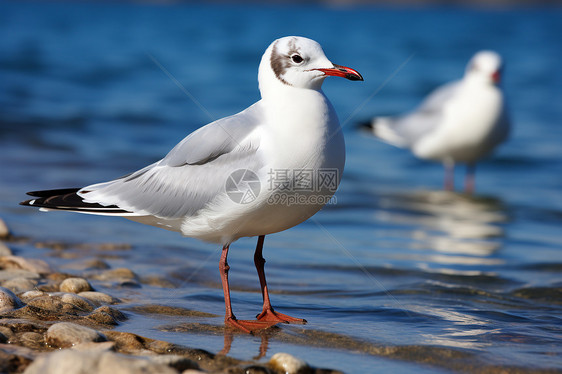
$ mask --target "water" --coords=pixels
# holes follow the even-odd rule
[[[256,75],[260,56],[271,41],[283,35],[304,35],[320,41],[331,61],[356,68],[365,78],[364,84],[329,78],[324,86],[344,125],[348,156],[345,175],[336,202],[300,226],[266,238],[267,271],[274,305],[281,311],[308,319],[308,326],[284,326],[264,336],[233,335],[229,355],[246,360],[265,353],[264,361],[277,352],[291,352],[313,365],[351,372],[435,372],[499,370],[513,367],[562,370],[561,319],[562,128],[561,13],[559,8],[505,10],[346,8],[324,8],[317,6],[260,6],[93,4],[4,2],[0,3],[0,141],[1,185],[0,213],[17,235],[31,239],[12,246],[19,255],[38,257],[69,273],[76,262],[100,257],[114,267],[131,267],[144,281],[141,289],[95,287],[127,300],[122,306],[130,318],[117,329],[219,353],[226,339],[221,330],[223,303],[218,273],[218,247],[125,220],[57,213],[43,214],[16,205],[28,190],[80,186],[117,177],[157,160],[188,133],[211,120],[240,111],[258,99]],[[461,76],[466,62],[475,51],[486,48],[498,50],[507,62],[504,84],[515,129],[510,140],[477,169],[477,194],[473,197],[441,192],[442,168],[355,132],[353,124],[374,114],[390,114],[412,109],[434,86]],[[260,309],[261,300],[252,260],[255,238],[236,241],[229,259],[235,311],[240,318],[250,318]],[[150,316],[131,308],[153,303],[215,313],[217,317]],[[47,240],[66,243],[65,251],[37,247],[34,243]],[[99,243],[131,244],[115,251],[104,250]]]

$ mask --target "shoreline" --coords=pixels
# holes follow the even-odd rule
[[[484,359],[475,351],[440,345],[439,342],[424,344],[391,345],[375,341],[365,341],[349,335],[317,330],[309,326],[288,325],[276,326],[254,333],[252,337],[260,339],[257,355],[245,360],[227,356],[236,338],[246,334],[228,329],[213,321],[218,315],[176,306],[153,304],[147,295],[142,296],[143,286],[154,286],[171,290],[177,287],[173,280],[153,276],[141,277],[128,268],[111,267],[105,260],[122,257],[118,252],[132,249],[129,244],[45,242],[12,235],[0,217],[0,373],[49,374],[91,374],[113,372],[129,374],[143,373],[184,374],[212,373],[245,374],[269,373],[308,374],[343,374],[340,370],[313,367],[306,362],[306,348],[340,351],[417,366],[423,371],[430,370],[473,373],[547,373],[558,372],[552,367],[531,367],[494,363]],[[218,337],[224,336],[224,347],[217,353],[142,336],[131,332],[115,331],[126,322],[129,314],[162,320],[162,324],[153,327],[160,332],[204,335]],[[64,260],[63,269],[68,269],[69,273],[60,272],[41,259],[20,256],[9,247],[23,245],[53,251],[49,255]],[[300,347],[303,357],[297,357],[281,352],[267,352],[270,341]],[[112,290],[117,294],[131,292],[137,295],[133,298],[114,296]],[[266,362],[262,359],[269,353],[272,357]],[[103,292],[96,291],[97,285]]]
[[[109,281],[121,286],[141,287],[137,276],[131,270],[123,268],[110,269],[103,261],[89,263],[91,279],[57,271],[43,260],[23,257],[16,254],[10,249],[10,244],[29,240],[13,236],[4,222],[0,218],[0,372],[34,374],[65,373],[97,373],[115,371],[122,373],[162,373],[167,374],[226,373],[342,373],[334,370],[313,368],[301,359],[285,353],[277,353],[267,362],[259,361],[265,354],[265,350],[252,361],[238,359],[226,356],[236,332],[228,332],[224,327],[189,323],[167,328],[186,332],[212,329],[216,333],[225,332],[225,348],[216,354],[200,349],[187,347],[163,341],[148,338],[129,332],[114,331],[115,327],[128,319],[127,310],[159,315],[217,317],[210,314],[181,308],[158,305],[149,305],[138,307],[127,307],[127,303],[107,293],[96,291],[89,281]],[[35,247],[56,246],[48,243],[34,243]],[[264,332],[265,342],[270,332]]]

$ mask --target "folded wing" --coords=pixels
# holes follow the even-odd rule
[[[419,106],[416,110],[405,115],[394,117],[380,117],[375,120],[373,124],[373,131],[377,136],[391,144],[400,147],[407,148],[424,136],[433,131],[441,123],[446,103],[455,95],[460,86],[459,82],[453,82],[440,87],[431,93]]]
[[[167,219],[174,219],[192,215],[210,203],[219,195],[225,193],[225,181],[233,171],[244,168],[254,170],[263,167],[264,163],[257,153],[260,145],[259,126],[262,117],[259,102],[240,113],[211,123],[190,134],[175,147],[161,160],[133,173],[111,181],[92,185],[79,189],[39,191],[33,193],[39,199],[29,200],[21,204],[40,207],[45,210],[58,209],[94,214],[133,216],[154,216]]]

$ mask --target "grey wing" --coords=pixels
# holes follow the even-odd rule
[[[390,143],[402,147],[409,147],[423,136],[432,131],[440,124],[443,114],[444,107],[449,100],[454,97],[460,86],[460,81],[456,81],[441,86],[428,95],[420,105],[413,111],[404,115],[395,117],[382,117],[375,121],[375,134]]]
[[[93,185],[82,188],[78,193],[86,202],[93,202],[105,205],[114,205],[140,216],[151,215],[168,219],[173,219],[193,215],[220,194],[224,193],[226,180],[232,172],[241,169],[259,170],[265,163],[258,152],[259,142],[260,107],[258,103],[240,113],[211,123],[190,134],[175,147],[161,160],[138,171],[113,181]]]

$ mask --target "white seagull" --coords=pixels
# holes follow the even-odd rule
[[[415,111],[396,117],[376,117],[366,125],[377,137],[395,146],[410,149],[418,158],[443,162],[445,169],[445,189],[454,190],[454,171],[455,163],[467,163],[467,170],[465,184],[465,192],[472,193],[474,189],[474,174],[476,162],[487,155],[499,144],[507,139],[510,127],[503,92],[499,86],[502,69],[502,58],[494,51],[480,51],[474,55],[468,63],[464,77],[460,80],[443,85],[431,93]]]
[[[124,217],[138,222],[179,232],[183,235],[223,245],[219,266],[225,301],[225,325],[250,332],[280,323],[307,323],[303,320],[275,312],[271,305],[265,278],[262,250],[265,235],[283,231],[304,221],[321,209],[330,200],[338,185],[345,165],[345,143],[337,116],[332,105],[320,87],[327,76],[343,77],[352,80],[364,80],[356,70],[329,62],[318,42],[302,37],[291,36],[275,40],[266,50],[261,60],[258,77],[261,100],[239,113],[213,122],[191,133],[178,144],[161,160],[121,178],[80,188],[28,192],[36,198],[20,204],[48,210],[63,210],[82,213]],[[263,309],[256,320],[237,320],[232,311],[228,281],[227,257],[230,244],[240,238],[259,236],[254,259],[260,282],[263,299]]]

